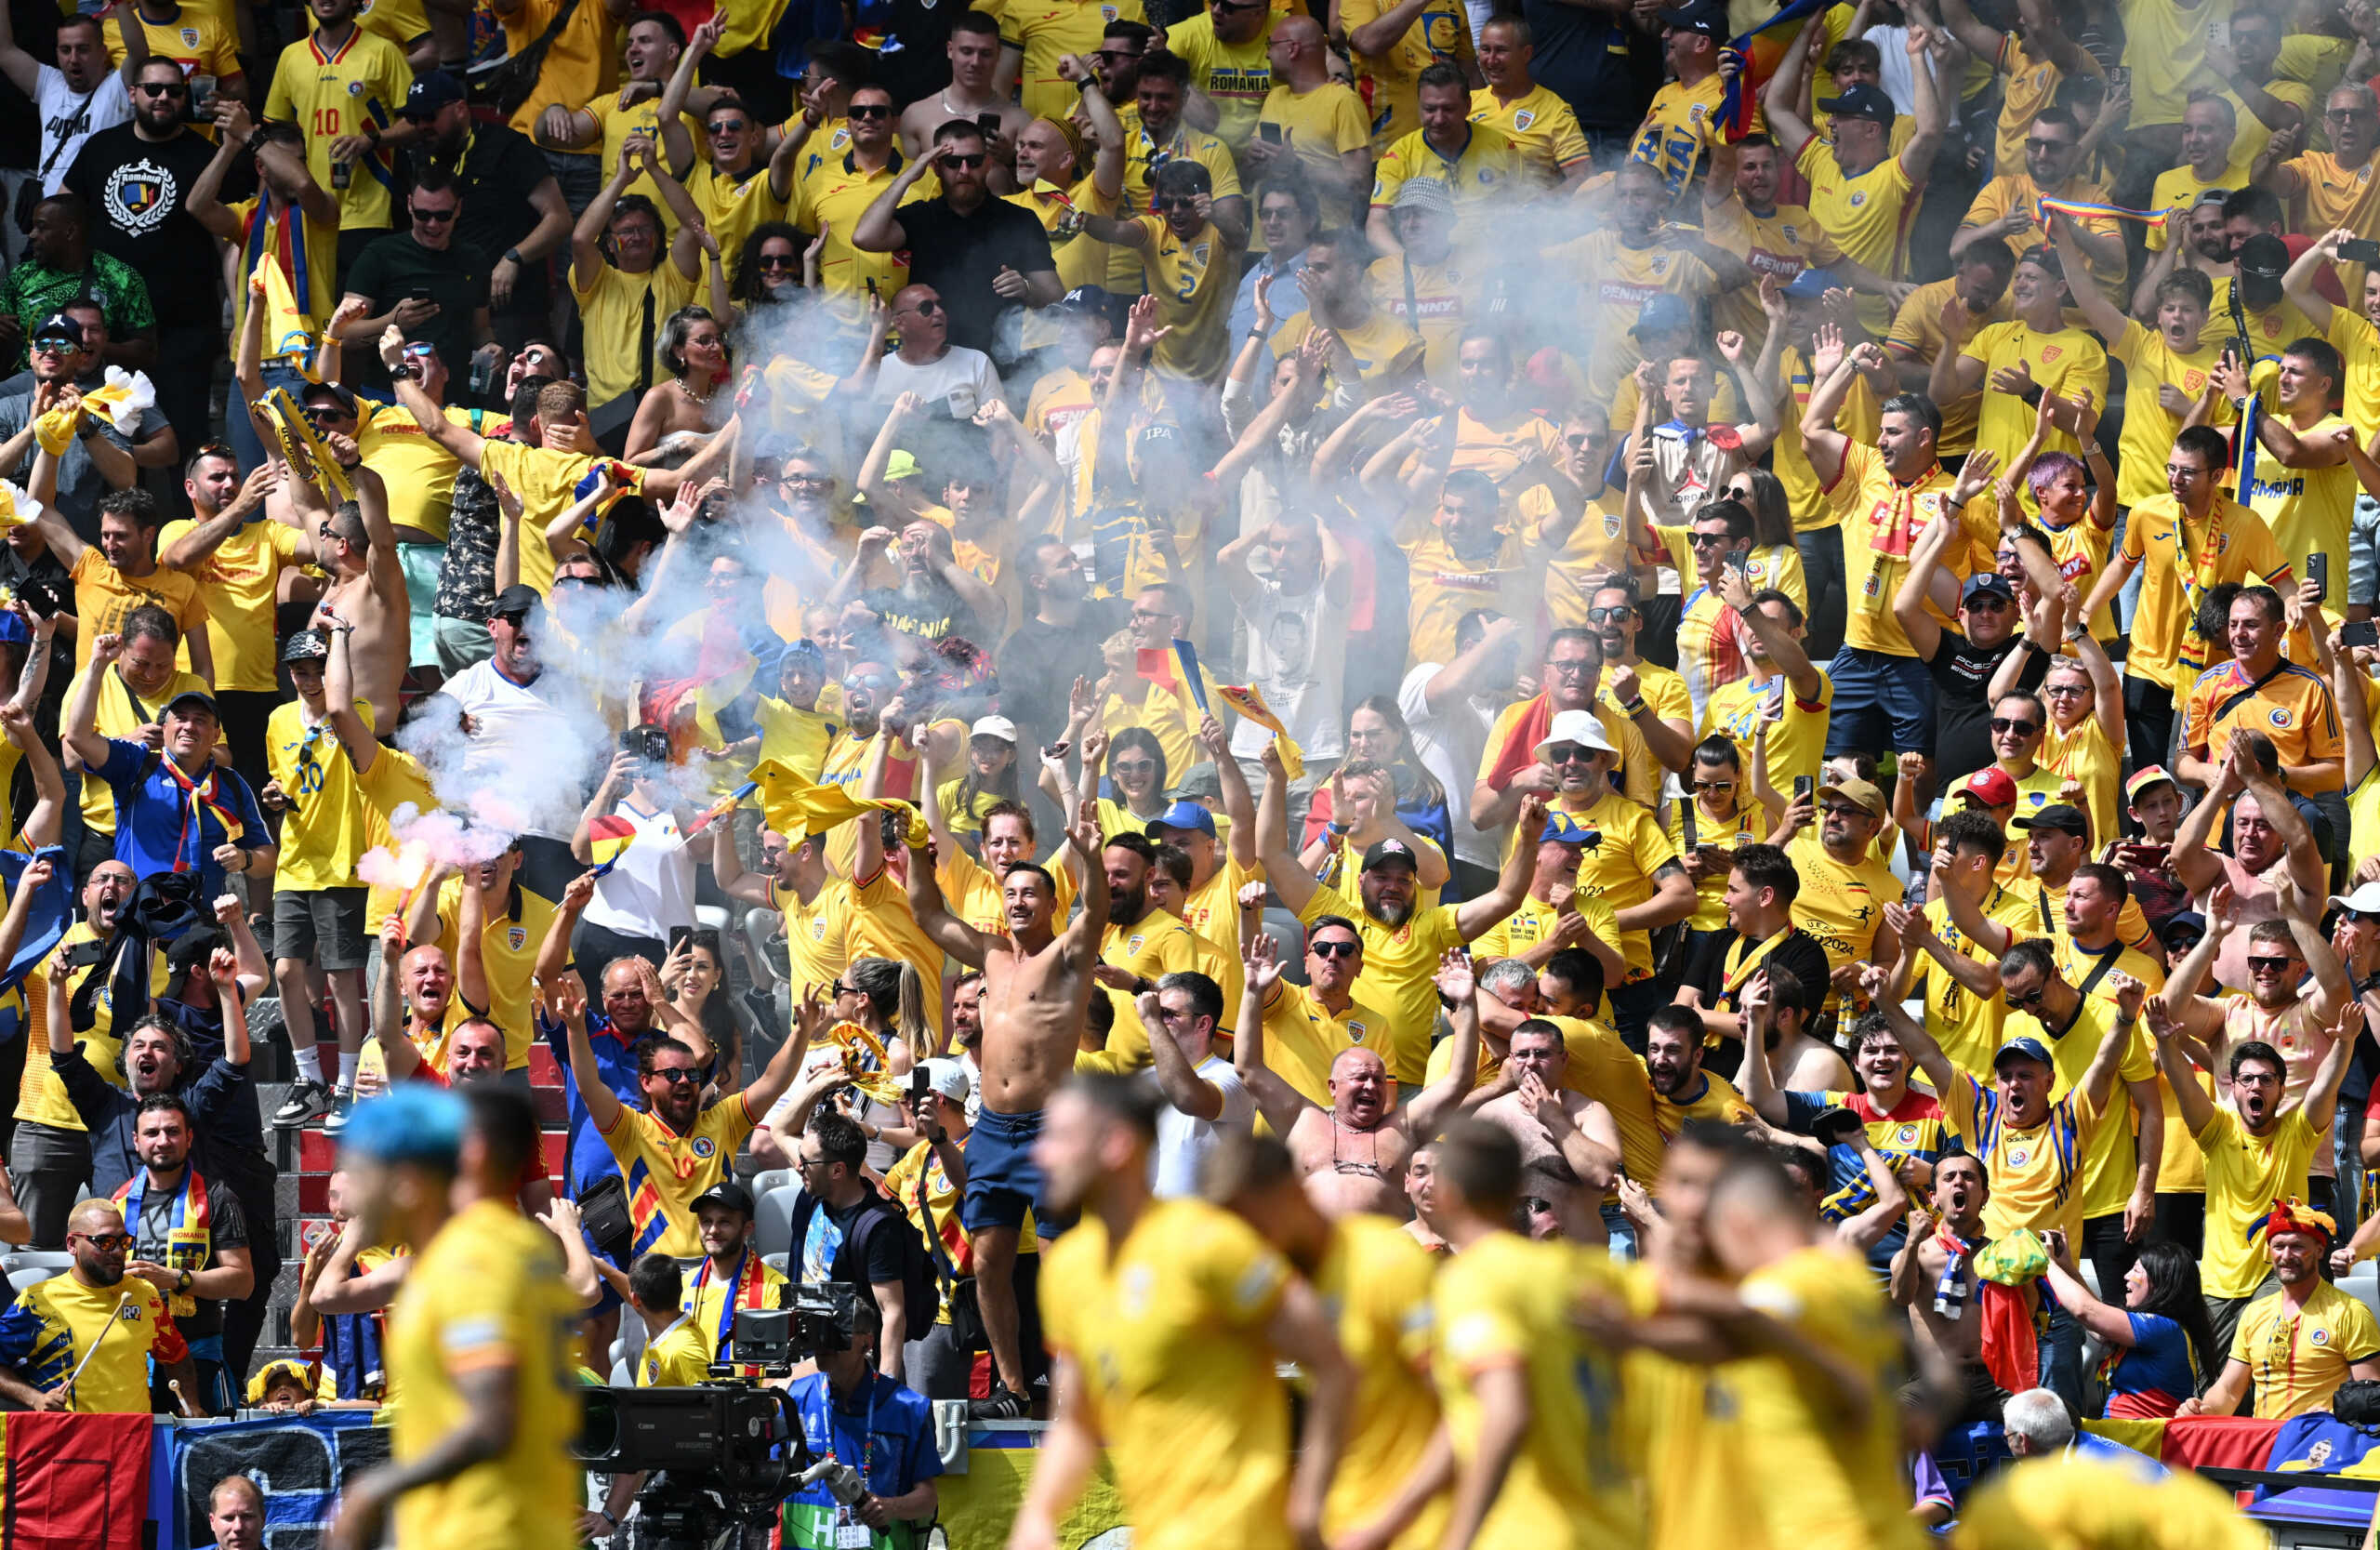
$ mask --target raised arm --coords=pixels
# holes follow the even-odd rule
[[[1418,1139],[1435,1135],[1445,1121],[1453,1118],[1476,1080],[1482,1032],[1474,966],[1467,949],[1452,949],[1443,954],[1435,980],[1441,1003],[1447,1008],[1452,1033],[1450,1057],[1446,1075],[1424,1088],[1406,1109],[1404,1119],[1409,1134]]]
[[[1258,859],[1285,907],[1301,917],[1319,886],[1314,877],[1301,867],[1289,842],[1287,820],[1287,776],[1276,751],[1268,745],[1261,758],[1267,776],[1258,805],[1256,821]],[[1518,907],[1516,903],[1505,907],[1496,920]]]
[[[558,974],[548,989],[548,997],[567,1032],[570,1074],[589,1114],[599,1132],[608,1133],[619,1124],[624,1107],[603,1080],[589,1041],[587,1018],[588,1007],[587,991],[574,972]]]
[[[1537,836],[1544,823],[1549,802],[1543,796],[1532,792],[1522,799],[1515,820],[1522,842],[1513,845],[1492,891],[1457,905],[1455,926],[1464,941],[1472,941],[1514,912],[1527,896],[1533,875]],[[1656,912],[1674,901],[1669,881],[1673,876],[1686,895],[1684,906],[1669,918],[1681,918],[1692,909],[1693,890],[1679,864],[1673,861],[1654,874],[1655,896],[1633,907],[1636,912]],[[1641,929],[1666,923],[1663,920],[1620,922],[1621,929]]]
[[[1260,1114],[1276,1136],[1288,1137],[1300,1116],[1314,1105],[1264,1063],[1263,1003],[1281,985],[1277,946],[1269,934],[1259,933],[1244,954],[1244,987],[1234,1040],[1233,1057],[1236,1074],[1255,1101]],[[1251,883],[1248,888],[1261,892],[1263,884]]]

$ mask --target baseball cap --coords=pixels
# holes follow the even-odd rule
[[[2350,894],[2331,896],[2331,904],[2342,909],[2352,911],[2360,915],[2380,915],[2380,881],[2369,881],[2360,885]]]
[[[1783,287],[1783,295],[1789,298],[1809,300],[1821,299],[1829,290],[1837,286],[1838,281],[1831,272],[1821,268],[1810,267],[1804,270]]]
[[[23,643],[30,640],[30,634],[23,620],[14,613],[0,613],[0,643]]]
[[[1194,801],[1175,801],[1165,811],[1149,820],[1144,826],[1144,832],[1154,838],[1157,829],[1164,828],[1201,832],[1211,839],[1216,833],[1213,815],[1208,809]]]
[[[447,104],[465,100],[465,90],[453,75],[442,70],[434,70],[416,77],[399,112],[406,119],[428,118]]]
[[[988,715],[974,721],[970,731],[971,737],[993,737],[1014,745],[1018,740],[1018,734],[1014,723],[1007,718],[997,715]]]
[[[319,629],[306,629],[293,633],[284,645],[280,659],[284,664],[321,660],[327,657],[327,639]]]
[[[754,1197],[744,1185],[733,1179],[722,1179],[699,1195],[693,1204],[696,1211],[706,1206],[715,1206],[738,1212],[749,1217],[755,1212]]]
[[[525,584],[516,583],[506,588],[496,596],[490,609],[490,618],[526,616],[541,610],[544,600],[535,589]]]
[[[1979,595],[1990,595],[2013,602],[2015,595],[2014,590],[2007,580],[1995,572],[1979,572],[1966,581],[1962,592],[1962,603],[1970,603]]]
[[[1223,794],[1219,773],[1212,761],[1202,761],[1184,769],[1178,784],[1162,794],[1169,802],[1209,801],[1222,801]]]
[[[1401,865],[1418,873],[1418,862],[1414,851],[1402,841],[1390,838],[1376,842],[1364,853],[1361,870],[1368,871],[1385,865]]]
[[[54,338],[69,343],[73,348],[81,349],[84,336],[81,325],[62,311],[49,314],[27,334],[29,342],[37,343],[43,340]]]
[[[1114,298],[1104,287],[1093,285],[1078,285],[1066,292],[1056,304],[1057,309],[1090,315],[1109,316],[1112,311]]]
[[[973,1083],[970,1073],[960,1062],[947,1057],[932,1057],[918,1064],[914,1069],[927,1074],[929,1089],[950,1102],[964,1105],[972,1094]]]
[[[176,696],[166,703],[163,711],[169,713],[187,705],[194,704],[205,710],[220,723],[222,719],[219,707],[212,695],[199,690],[192,689]]]
[[[1690,330],[1694,325],[1691,305],[1684,298],[1664,291],[1648,298],[1641,305],[1637,319],[1631,328],[1633,334],[1640,337],[1648,332],[1657,333]]]
[[[1451,216],[1456,213],[1456,205],[1450,191],[1443,180],[1433,178],[1410,179],[1401,186],[1392,205],[1392,211],[1422,210]]]
[[[1871,782],[1854,777],[1849,779],[1828,781],[1818,788],[1819,795],[1832,794],[1844,797],[1872,815],[1884,815],[1887,807],[1886,800],[1881,789]]]
[[[1663,7],[1659,12],[1659,19],[1665,27],[1694,33],[1716,40],[1727,37],[1727,7],[1716,0],[1688,0],[1687,4],[1676,7]]]
[[[353,391],[336,382],[308,382],[300,389],[299,399],[301,404],[315,394],[327,394],[345,411],[351,413],[355,410],[357,401]]]
[[[1992,1058],[1995,1069],[2005,1060],[2013,1055],[2036,1061],[2055,1070],[2055,1063],[2046,1046],[2039,1040],[2030,1036],[2020,1036],[2004,1041]]]
[[[2175,938],[2183,933],[2188,933],[2192,942],[2203,937],[2207,928],[2206,919],[2201,912],[2192,910],[2178,912],[2167,920],[2159,930],[2160,943],[2171,951],[2176,945]]]
[[[2250,237],[2241,244],[2235,254],[2235,260],[2241,274],[2278,281],[2286,273],[2291,262],[2288,246],[2281,237],[2266,232]]]
[[[1893,125],[1898,113],[1889,96],[1878,86],[1859,82],[1834,98],[1819,99],[1816,104],[1818,109],[1838,118],[1864,119],[1886,126]]]
[[[922,472],[921,466],[914,455],[905,450],[895,449],[889,454],[882,476],[887,482],[920,476]]]
[[[2013,806],[2017,797],[2016,783],[2006,772],[1995,766],[1989,766],[1973,774],[1954,788],[1952,794],[1966,796],[1989,807]]]
[[[1583,710],[1564,710],[1556,713],[1552,719],[1545,737],[1534,746],[1532,752],[1540,762],[1545,762],[1548,749],[1563,743],[1575,743],[1601,751],[1613,752],[1617,751],[1599,718],[1593,712]]]
[[[1580,824],[1568,814],[1557,810],[1549,812],[1547,821],[1539,837],[1539,843],[1553,842],[1570,844],[1583,844],[1594,831]]]
[[[2089,828],[2087,816],[2073,805],[2066,803],[2051,803],[2029,815],[2016,815],[2012,821],[2012,828],[2021,829],[2046,829],[2069,833],[2078,838],[2087,839]]]
[[[2152,764],[2137,770],[2125,783],[2124,791],[2128,804],[2137,802],[2142,793],[2159,784],[2176,785],[2175,777],[2161,765]]]

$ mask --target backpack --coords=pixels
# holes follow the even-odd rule
[[[920,1338],[939,1318],[942,1305],[939,1279],[926,1245],[905,1212],[871,1186],[858,1213],[853,1217],[836,1253],[829,1278],[853,1285],[863,1296],[872,1296],[864,1270],[871,1245],[879,1233],[892,1233],[900,1247],[908,1339]],[[805,1190],[796,1205],[787,1269],[798,1271],[810,1220],[824,1203]]]

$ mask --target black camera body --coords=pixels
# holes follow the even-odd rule
[[[671,759],[670,738],[667,728],[656,725],[641,725],[625,729],[620,735],[620,749],[644,763],[656,767],[667,766]]]

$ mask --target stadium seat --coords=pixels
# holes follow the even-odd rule
[[[793,1186],[799,1182],[792,1169],[771,1169],[760,1172],[751,1178],[748,1185],[757,1205],[768,1194],[777,1189]]]
[[[757,1245],[763,1257],[790,1252],[792,1241],[794,1206],[800,1192],[798,1186],[785,1185],[757,1197]]]
[[[73,1265],[73,1254],[62,1251],[16,1250],[0,1255],[0,1271],[5,1271],[10,1280],[19,1285],[29,1284],[28,1276],[33,1279],[44,1278],[42,1275],[33,1275],[37,1271],[46,1274],[63,1273]]]
[[[1284,978],[1290,983],[1304,986],[1308,978],[1303,960],[1304,930],[1296,914],[1274,905],[1264,909],[1260,929],[1273,938],[1278,950],[1277,958]]]

